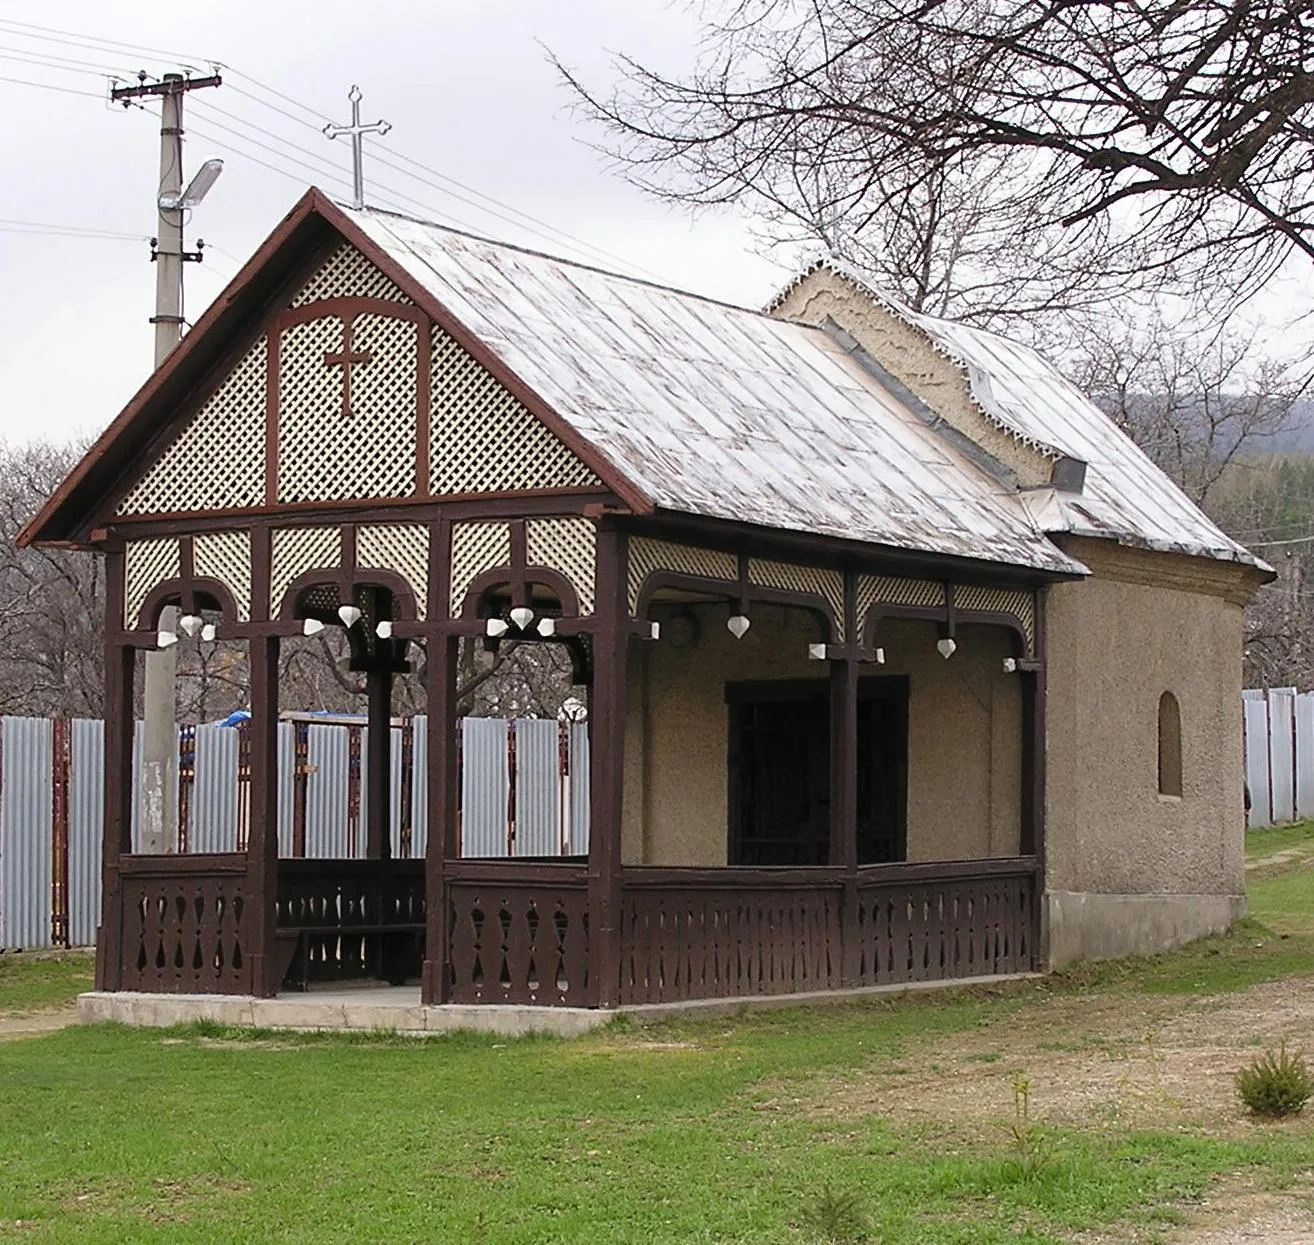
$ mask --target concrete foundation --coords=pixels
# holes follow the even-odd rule
[[[482,1032],[511,1037],[540,1032],[565,1037],[578,1036],[606,1024],[615,1012],[581,1008],[485,1004],[425,1006],[420,1003],[418,987],[381,987],[303,992],[269,999],[227,995],[112,992],[89,992],[79,996],[77,1007],[79,1022],[114,1022],[141,1027],[168,1027],[206,1020],[230,1026],[308,1031],[383,1031],[419,1035],[460,1030]]]
[[[644,1026],[683,1016],[691,1018],[733,1014],[753,1010],[842,1005],[868,998],[967,987],[985,987],[1041,975],[1028,973],[766,996],[735,997],[628,1006],[612,1010],[544,1006],[487,1004],[426,1006],[420,1004],[418,987],[369,987],[304,992],[270,999],[224,995],[88,991],[78,997],[77,1012],[80,1023],[114,1022],[139,1027],[171,1027],[203,1020],[236,1027],[299,1031],[385,1031],[418,1036],[462,1030],[514,1037],[537,1033],[573,1038],[597,1029],[621,1014]]]
[[[1083,959],[1105,959],[1165,952],[1198,938],[1224,931],[1247,911],[1245,896],[1220,894],[1106,894],[1086,892],[1050,891],[1045,894],[1042,912],[1042,945],[1047,946],[1049,967],[1054,968]]]

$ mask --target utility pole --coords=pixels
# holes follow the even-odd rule
[[[131,100],[156,95],[161,99],[160,170],[156,198],[158,222],[151,258],[157,265],[155,314],[150,318],[155,327],[154,363],[157,370],[181,339],[183,324],[183,264],[201,259],[200,249],[189,255],[183,245],[183,97],[189,90],[222,85],[220,75],[192,79],[171,72],[152,84],[142,75],[138,86],[113,89],[111,98],[127,106]],[[176,644],[145,654],[144,731],[141,761],[140,852],[160,855],[178,849],[178,752],[176,718]],[[160,617],[159,632],[177,635],[177,607],[167,607]]]

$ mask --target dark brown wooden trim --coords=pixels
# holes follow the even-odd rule
[[[834,639],[837,631],[830,604],[818,595],[748,584],[744,587],[735,582],[660,570],[652,573],[642,582],[634,617],[645,618],[651,606],[654,594],[663,587],[701,593],[726,600],[734,610],[753,603],[782,605],[807,611],[821,623],[823,638]]]
[[[131,776],[135,720],[133,710],[136,650],[116,643],[116,633],[122,624],[125,586],[125,554],[117,550],[106,553],[106,640],[104,654],[105,684],[105,731],[103,772],[102,849],[102,897],[96,956],[96,987],[102,990],[119,990],[121,983],[123,932],[123,900],[121,882],[121,861],[131,848],[132,788]]]
[[[277,314],[271,323],[271,330],[280,333],[298,324],[319,319],[334,317],[353,322],[358,316],[366,314],[410,321],[421,328],[427,321],[427,315],[417,306],[392,300],[355,295],[349,295],[319,300],[284,309]]]
[[[1010,563],[988,561],[881,545],[815,533],[789,531],[731,520],[690,515],[659,508],[650,515],[637,515],[625,521],[627,532],[720,551],[837,570],[852,569],[875,575],[955,582],[960,585],[1031,587],[1043,583],[1082,579],[1080,574],[1044,570]]]
[[[686,867],[628,865],[621,869],[621,884],[626,887],[689,889],[709,888],[720,889],[788,888],[842,886],[845,876],[844,868],[837,866],[796,867]]]
[[[1036,870],[1036,857],[1023,854],[1015,857],[999,857],[945,861],[935,861],[861,866],[858,870],[859,885],[916,882],[981,877],[1030,874]]]
[[[248,870],[249,858],[245,853],[193,853],[184,855],[154,855],[138,854],[124,855],[119,863],[122,876],[142,878],[169,878],[181,876],[205,876],[223,874],[243,874]]]
[[[456,696],[459,638],[430,630],[426,638],[425,680],[427,721],[426,750],[427,774],[426,807],[427,839],[425,861],[426,929],[425,955],[421,975],[421,1000],[428,1005],[448,1002],[451,994],[451,970],[448,943],[449,902],[445,872],[449,859],[459,856],[459,828],[457,819]],[[426,618],[431,625],[447,618],[449,601],[451,524],[441,519],[429,525],[429,552]]]
[[[339,529],[339,570],[336,578],[339,585],[340,601],[346,603],[351,601],[357,558],[357,527],[353,524],[344,524]]]
[[[585,888],[589,883],[589,868],[578,864],[536,861],[530,862],[511,859],[456,859],[448,858],[443,873],[449,882],[454,882],[495,886],[500,883],[517,886],[542,884],[546,886]]]
[[[375,586],[385,588],[393,595],[393,618],[410,621],[417,617],[414,589],[399,573],[385,569],[368,567],[359,568],[349,575],[341,566],[310,569],[300,574],[289,583],[278,606],[276,618],[281,621],[293,621],[298,618],[295,607],[298,596],[308,587],[326,584],[337,585],[341,603],[350,602],[354,587]]]
[[[429,498],[431,494],[431,471],[430,450],[432,398],[432,374],[433,324],[427,317],[417,327],[418,343],[416,389],[416,495],[421,498]]]
[[[579,516],[603,494],[597,491],[534,489],[481,494],[441,495],[425,498],[374,499],[277,503],[260,507],[177,512],[166,515],[117,515],[114,525],[122,537],[130,539],[177,535],[185,531],[229,530],[266,525],[289,526],[323,526],[346,521],[391,523],[426,522],[441,516],[456,520]],[[85,548],[81,542],[64,542],[69,548]]]
[[[272,531],[268,528],[252,529],[250,534],[251,544],[252,590],[250,617],[253,626],[270,619],[270,604],[272,565]]]
[[[181,577],[158,584],[144,599],[139,611],[137,633],[153,633],[156,629],[160,612],[168,605],[177,605],[186,613],[194,613],[196,596],[201,595],[212,597],[218,604],[224,622],[233,625],[239,622],[236,603],[228,587],[220,581],[206,577],[193,577],[188,581]]]
[[[250,954],[252,993],[264,997],[275,995],[281,982],[274,979],[278,958],[275,953],[276,902],[278,847],[278,751],[277,746],[279,641],[275,637],[251,642],[248,656],[251,682],[250,759],[250,816],[247,854],[247,903],[249,907]]]
[[[597,527],[595,628],[593,632],[594,681],[591,689],[589,724],[590,770],[589,923],[589,954],[592,966],[589,996],[593,1006],[608,1007],[618,1000],[620,951],[620,879],[625,734],[627,711],[627,660],[630,641],[628,622],[626,575],[627,556],[626,537],[613,520],[602,519]]]
[[[525,601],[517,597],[517,588],[523,598],[525,584],[539,583],[553,591],[560,602],[563,618],[576,618],[580,617],[578,598],[574,587],[565,575],[550,568],[538,567],[525,567],[518,578],[513,567],[490,568],[471,580],[460,608],[460,618],[475,619],[480,617],[479,611],[482,600],[490,589],[506,585],[511,587],[514,602],[522,605]]]
[[[266,389],[264,462],[265,466],[265,503],[271,509],[276,508],[278,504],[279,448],[279,405],[281,370],[281,337],[269,325],[266,334]]]

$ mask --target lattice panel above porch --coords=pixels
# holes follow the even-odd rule
[[[518,490],[592,488],[601,486],[595,474],[513,395],[452,338],[435,325],[433,332],[431,369],[430,490],[436,496],[478,494]]]
[[[945,604],[944,584],[935,581],[865,575],[859,575],[856,593],[856,614],[860,629],[865,630],[867,616],[874,605],[883,604],[930,609],[943,609]]]
[[[272,535],[269,617],[277,616],[289,587],[298,577],[311,571],[324,571],[326,579],[333,578],[341,563],[341,532],[336,527],[307,527],[274,531]]]
[[[596,529],[592,520],[581,518],[555,518],[527,521],[526,526],[526,559],[529,566],[540,566],[559,572],[567,578],[576,592],[581,617],[591,615],[594,608],[595,588]]]
[[[201,534],[195,537],[193,544],[193,570],[196,577],[214,579],[223,584],[233,596],[237,612],[237,621],[248,621],[251,615],[252,571],[250,536],[245,532],[232,531]]]
[[[128,541],[125,546],[125,577],[124,622],[125,629],[133,630],[145,623],[140,617],[141,608],[149,594],[162,583],[177,578],[180,570],[180,545],[177,539],[152,539],[137,541]]]
[[[266,339],[262,336],[253,344],[227,378],[125,496],[117,508],[120,515],[157,514],[258,506],[264,502],[265,492]]]
[[[837,571],[753,558],[749,560],[749,581],[755,585],[820,597],[829,607],[835,624],[836,638],[842,644],[845,640],[845,622],[843,576]]]
[[[635,614],[645,581],[653,574],[662,571],[732,583],[738,580],[738,564],[735,554],[679,544],[646,537],[632,537],[628,543],[628,560],[627,581],[629,612]]]
[[[973,586],[955,588],[955,609],[961,613],[979,612],[1004,614],[1017,620],[1024,632],[1029,653],[1035,651],[1035,618],[1034,599],[1031,593],[1020,589],[994,588]]]
[[[349,243],[343,242],[316,271],[292,301],[290,306],[297,307],[318,301],[341,297],[368,297],[410,304],[410,299],[360,251]]]
[[[390,570],[401,576],[414,593],[417,619],[425,619],[427,610],[427,588],[429,553],[429,532],[423,524],[381,524],[361,526],[357,533],[356,565],[363,571],[371,569]]]
[[[474,579],[485,571],[504,566],[509,568],[511,560],[510,524],[503,522],[473,522],[453,524],[451,534],[451,571],[449,608],[452,616],[458,616],[469,588]]]
[[[351,350],[368,358],[351,366],[349,409],[344,411],[344,367],[329,365],[325,360],[343,351],[347,341],[341,317],[331,316],[291,326],[282,335],[278,405],[278,498],[280,502],[327,501],[361,498],[403,498],[415,491],[417,380],[417,325],[410,320],[371,314],[356,316],[349,337]]]

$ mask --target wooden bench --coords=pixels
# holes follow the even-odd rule
[[[347,979],[351,976],[376,976],[394,986],[399,986],[419,974],[424,946],[425,926],[422,922],[354,925],[309,925],[281,927],[275,931],[282,971],[282,989],[306,990],[311,980],[311,948],[315,939],[348,939],[368,936],[374,939],[373,948],[367,947],[367,960],[362,973],[334,975],[326,979]]]

